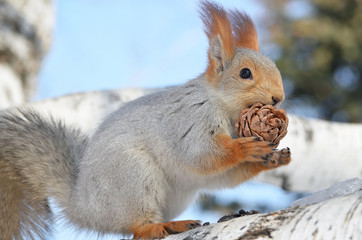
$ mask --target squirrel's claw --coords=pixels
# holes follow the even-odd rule
[[[283,165],[287,165],[291,160],[291,153],[289,148],[283,148],[283,149],[275,151],[272,153],[267,154],[262,157],[263,161],[264,159],[263,165],[269,168],[275,168]]]

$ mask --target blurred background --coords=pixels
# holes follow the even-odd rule
[[[0,81],[0,108],[5,108],[29,101],[38,101],[78,92],[125,88],[155,88],[180,84],[198,76],[206,69],[208,44],[198,12],[198,0],[182,1],[140,0],[136,1],[98,0],[0,0]],[[244,9],[255,22],[257,27],[261,52],[273,59],[282,73],[287,98],[283,106],[291,113],[303,116],[343,122],[362,122],[362,86],[361,81],[362,59],[362,0],[274,0],[217,0],[226,8]],[[223,215],[231,211],[256,209],[265,212],[285,208],[295,199],[301,197],[305,193],[291,193],[270,185],[253,182],[248,182],[233,190],[226,190],[215,193],[205,193],[178,219],[200,219],[204,221],[216,222]],[[54,239],[88,239],[91,235],[71,229],[60,219],[54,232]],[[107,236],[107,239],[119,239],[115,236]]]
[[[76,1],[58,0],[56,4],[56,22],[52,47],[44,62],[39,75],[38,93],[36,99],[42,99],[80,91],[134,87],[162,87],[166,85],[180,84],[199,75],[206,67],[207,40],[202,30],[202,24],[198,15],[198,1],[131,1],[133,2],[82,0]],[[291,108],[300,111],[305,107],[304,114],[335,121],[362,122],[362,86],[361,81],[362,59],[362,7],[361,0],[336,0],[326,1],[322,0],[296,1],[289,0],[267,1],[230,0],[219,2],[227,8],[232,7],[245,10],[255,21],[259,32],[261,51],[275,60],[283,76]]]

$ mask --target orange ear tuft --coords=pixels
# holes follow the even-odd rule
[[[227,58],[230,59],[234,55],[235,51],[235,42],[231,25],[230,21],[229,21],[227,12],[223,8],[217,4],[207,1],[203,1],[205,2],[201,2],[201,17],[204,24],[206,34],[209,39],[210,44],[218,34],[221,39],[222,43],[222,47],[225,52]]]
[[[257,51],[259,51],[258,40],[256,29],[253,22],[249,16],[244,12],[245,13],[242,13],[236,10],[234,10],[229,12],[230,17],[232,22],[232,25],[234,32],[236,44],[238,47],[247,48]]]

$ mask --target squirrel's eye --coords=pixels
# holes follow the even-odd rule
[[[252,79],[252,74],[250,70],[251,69],[245,68],[243,68],[240,72],[240,74],[239,74],[242,79]]]

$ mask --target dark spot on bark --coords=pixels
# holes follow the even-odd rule
[[[272,228],[265,228],[261,229],[250,229],[242,236],[238,239],[244,239],[242,240],[251,239],[268,238],[272,238],[271,233],[276,230]]]
[[[307,211],[302,212],[301,216],[297,219],[294,225],[292,231],[291,229],[292,234],[294,232],[296,227],[306,214],[310,212],[310,210],[305,210]]]
[[[319,228],[315,229],[316,230],[312,233],[313,237],[317,237],[316,236],[318,233],[318,229]]]
[[[200,231],[194,231],[196,232],[192,232],[192,237],[191,234],[182,240],[188,240],[201,239],[205,239],[206,236],[210,234],[210,231],[206,231],[202,233],[202,236],[198,236],[198,238],[195,238],[195,235],[200,234]]]
[[[190,240],[194,239],[190,236],[187,236],[187,237],[182,240]]]
[[[288,176],[286,174],[282,174],[280,175],[282,182],[281,186],[283,190],[288,191],[290,191],[290,185]]]
[[[109,101],[112,102],[117,102],[121,100],[119,95],[115,93],[111,92],[110,93],[108,96]]]
[[[212,135],[216,132],[213,130],[211,130],[210,133]]]
[[[288,219],[288,217],[280,215],[280,216],[275,217],[275,220],[278,220],[283,221],[287,219]]]
[[[307,142],[312,142],[313,140],[313,131],[310,129],[305,129],[306,139]]]

